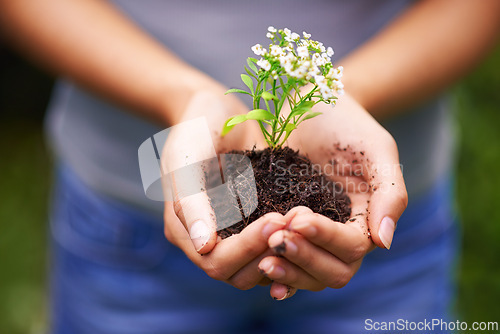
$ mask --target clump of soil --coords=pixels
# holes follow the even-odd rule
[[[339,186],[315,169],[309,160],[292,149],[286,148],[244,151],[233,151],[232,154],[243,154],[249,157],[254,171],[258,200],[258,205],[255,211],[248,217],[236,224],[218,231],[219,236],[223,239],[231,235],[241,232],[246,226],[265,214],[271,212],[277,212],[284,215],[291,209],[297,206],[308,206],[312,211],[323,215],[335,221],[345,223],[349,218],[351,213],[349,197],[343,192]],[[240,202],[240,207],[245,204]]]

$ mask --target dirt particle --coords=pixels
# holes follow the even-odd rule
[[[284,254],[286,251],[286,243],[283,241],[282,243],[274,247],[273,248],[274,252],[280,255]]]

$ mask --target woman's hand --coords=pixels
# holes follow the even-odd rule
[[[233,95],[224,96],[223,89],[219,92],[203,91],[193,95],[187,106],[180,123],[172,128],[164,147],[162,157],[162,166],[171,185],[172,197],[165,202],[164,226],[167,239],[182,250],[189,258],[212,278],[226,282],[240,289],[248,289],[258,284],[269,284],[270,280],[263,277],[257,266],[261,259],[272,254],[267,244],[269,236],[276,231],[285,227],[284,217],[276,213],[265,215],[243,230],[240,234],[218,241],[216,216],[207,192],[207,164],[199,163],[217,158],[217,154],[236,149],[250,149],[260,141],[262,137],[255,123],[248,122],[226,136],[221,137],[220,132],[225,121],[230,115],[247,112],[246,108]],[[196,193],[187,193],[190,189],[196,189]],[[217,163],[216,173],[220,173]],[[182,169],[182,173],[175,172]]]
[[[283,289],[283,284],[299,289],[320,290],[326,287],[338,288],[346,285],[360,267],[363,257],[377,245],[382,248],[390,248],[396,223],[407,206],[407,194],[399,163],[396,143],[390,134],[377,122],[350,96],[344,96],[338,100],[337,106],[333,109],[326,105],[317,104],[314,109],[324,114],[304,122],[289,139],[289,146],[300,151],[314,163],[322,166],[324,174],[342,186],[351,199],[352,207],[351,219],[345,224],[333,221],[323,216],[315,214],[306,208],[295,208],[286,215],[287,229],[274,233],[269,239],[269,247],[283,257],[269,256],[260,261],[259,267],[268,277],[276,282],[271,289],[271,296],[281,299],[294,291]]]

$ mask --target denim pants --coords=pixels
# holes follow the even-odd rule
[[[294,297],[284,301],[276,301],[269,297],[269,287],[258,286],[247,291],[240,291],[224,283],[211,279],[164,237],[161,217],[150,215],[97,193],[86,187],[67,167],[60,167],[57,175],[51,217],[51,246],[50,294],[51,334],[94,334],[229,333],[341,333],[421,333],[408,330],[378,331],[373,325],[375,321],[382,322],[400,321],[417,322],[434,319],[446,319],[454,291],[453,276],[457,250],[457,226],[453,210],[450,181],[445,179],[423,196],[413,200],[399,221],[391,251],[377,249],[366,256],[360,269],[347,286],[341,289],[326,289],[320,292],[299,291]],[[441,333],[439,329],[422,333]]]

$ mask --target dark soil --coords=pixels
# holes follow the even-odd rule
[[[286,147],[273,150],[269,148],[262,150],[229,152],[235,154],[244,154],[250,158],[254,172],[258,198],[258,204],[256,210],[248,217],[236,224],[220,230],[218,234],[222,239],[238,233],[249,224],[265,214],[271,212],[277,212],[284,215],[291,209],[297,206],[304,206],[335,221],[345,223],[349,218],[351,213],[349,197],[331,180],[313,168],[309,159],[300,155],[292,149]],[[240,208],[245,206],[244,199],[238,198]]]

